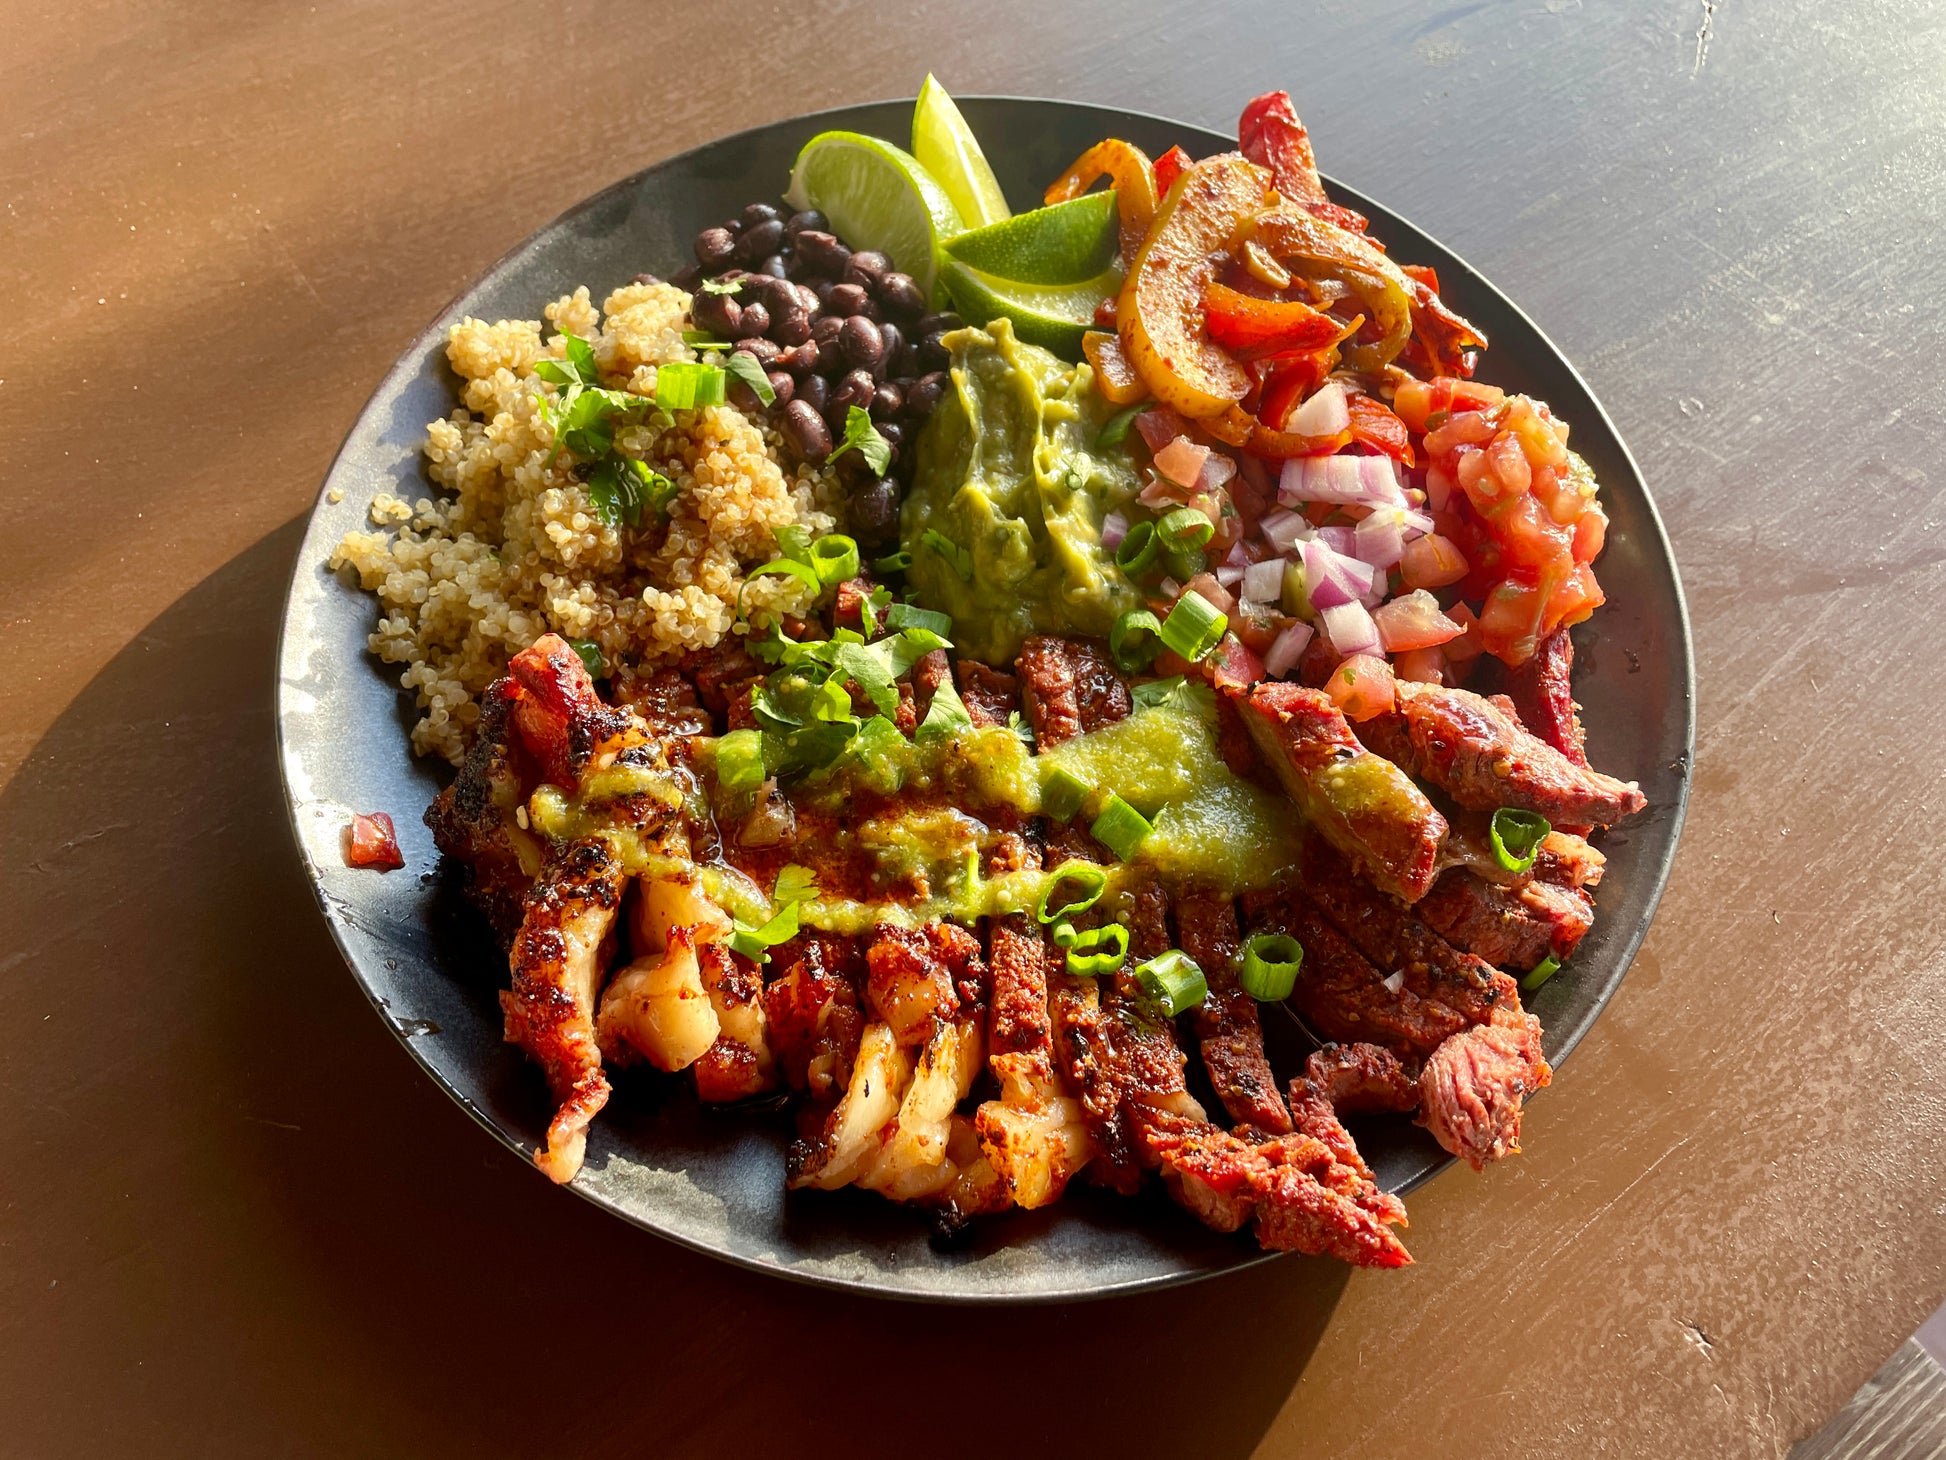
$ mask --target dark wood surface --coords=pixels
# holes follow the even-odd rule
[[[1946,595],[1940,466],[1946,261],[1938,249],[1946,40],[1938,7],[1736,0],[1192,6],[997,3],[936,9],[555,4],[9,4],[0,13],[0,684],[0,1061],[8,1118],[0,1129],[0,1449],[23,1455],[730,1454],[819,1449],[1349,1455],[1780,1455],[1824,1423],[1946,1293],[1946,1056],[1942,1056],[1939,731],[1946,705],[1935,642]],[[1405,212],[1508,289],[1582,366],[1635,450],[1668,520],[1696,619],[1702,718],[1692,818],[1664,908],[1618,1000],[1527,1122],[1528,1154],[1484,1175],[1453,1171],[1412,1199],[1414,1269],[1376,1276],[1297,1259],[1157,1297],[1055,1311],[960,1313],[837,1298],[738,1272],[659,1243],[562,1194],[503,1154],[405,1060],[336,959],[291,852],[270,743],[271,644],[301,518],[337,441],[377,377],[436,308],[505,248],[596,187],[672,151],[744,125],[848,100],[911,93],[929,67],[957,91],[1068,95],[1227,127],[1248,96],[1292,88],[1329,171]]]

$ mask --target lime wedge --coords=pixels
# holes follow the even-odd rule
[[[1094,278],[1114,261],[1119,239],[1116,193],[1110,189],[1025,213],[957,235],[943,245],[948,257],[1000,278],[1036,285],[1069,284]]]
[[[947,260],[940,277],[958,312],[970,324],[983,324],[1003,316],[1012,321],[1017,337],[1071,360],[1080,360],[1082,335],[1094,325],[1096,307],[1119,291],[1122,281],[1121,271],[1111,268],[1083,282],[1060,285],[1036,285],[998,278],[961,262]]]
[[[952,200],[965,227],[978,227],[1008,219],[1009,207],[976,138],[949,94],[929,73],[917,99],[913,121],[913,154],[938,181]]]
[[[855,250],[874,249],[888,254],[897,269],[911,275],[923,291],[932,293],[936,277],[937,242],[962,230],[960,216],[948,194],[914,157],[886,141],[856,133],[836,131],[817,135],[798,153],[785,199],[795,209],[816,208],[827,216],[834,231]]]

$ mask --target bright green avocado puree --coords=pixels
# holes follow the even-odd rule
[[[1068,364],[1044,349],[1017,341],[1008,322],[999,318],[986,329],[966,328],[947,336],[953,382],[922,433],[915,476],[902,511],[902,545],[914,558],[907,578],[922,605],[951,614],[958,651],[978,661],[1011,664],[1025,638],[1039,632],[1105,637],[1118,614],[1140,606],[1137,593],[1099,544],[1103,517],[1135,495],[1140,483],[1127,446],[1094,451],[1091,445],[1113,408],[1093,387],[1090,366]],[[970,554],[970,581],[949,555],[923,539],[931,529]]]

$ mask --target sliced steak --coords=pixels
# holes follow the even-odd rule
[[[1419,1078],[1420,1120],[1444,1149],[1468,1161],[1476,1169],[1517,1151],[1524,1096],[1551,1083],[1551,1071],[1542,1053],[1540,1024],[1530,1013],[1500,1008],[1490,1024],[1478,1026],[1446,1041],[1429,1059]]]
[[[1203,1004],[1194,1011],[1193,1020],[1206,1073],[1232,1121],[1278,1134],[1291,1130],[1292,1124],[1265,1051],[1257,1000],[1238,986],[1234,972],[1240,952],[1240,937],[1234,906],[1229,899],[1209,893],[1192,893],[1179,898],[1174,909],[1182,949],[1203,969],[1211,991]]]
[[[1573,888],[1534,880],[1512,888],[1487,882],[1466,869],[1455,868],[1443,874],[1433,891],[1413,909],[1423,921],[1455,946],[1502,967],[1528,970],[1550,954],[1565,961],[1592,924],[1593,906],[1585,894]]]
[[[1049,636],[1037,636],[1027,639],[1015,664],[1037,745],[1048,750],[1076,736],[1127,717],[1133,706],[1127,685],[1116,672],[1102,649],[1088,642]]]
[[[1523,726],[1578,766],[1586,767],[1585,736],[1570,689],[1574,650],[1569,628],[1563,627],[1539,641],[1536,651],[1525,663],[1507,674],[1508,695]]]
[[[1020,686],[1014,675],[971,660],[961,659],[956,666],[959,691],[973,724],[978,727],[1008,724],[1011,715],[1020,709]]]

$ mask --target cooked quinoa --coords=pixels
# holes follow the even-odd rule
[[[350,567],[383,608],[369,647],[385,661],[404,666],[400,679],[423,711],[411,737],[415,751],[460,759],[478,715],[477,695],[503,672],[510,656],[547,631],[598,644],[609,666],[656,666],[806,607],[807,590],[790,576],[745,577],[750,568],[776,557],[776,529],[799,523],[815,534],[829,530],[836,487],[828,471],[789,465],[779,436],[728,405],[649,414],[615,433],[616,450],[645,461],[678,488],[665,519],[645,517],[640,528],[604,525],[539,404],[556,389],[533,374],[537,361],[564,358],[563,333],[590,341],[605,386],[653,397],[657,366],[696,358],[683,341],[691,296],[667,284],[629,284],[609,294],[598,313],[585,286],[544,309],[552,335],[539,322],[462,320],[450,328],[446,357],[461,381],[462,408],[428,426],[424,457],[437,493],[412,501],[380,493],[369,508],[374,531],[349,532],[332,553],[331,568]]]

